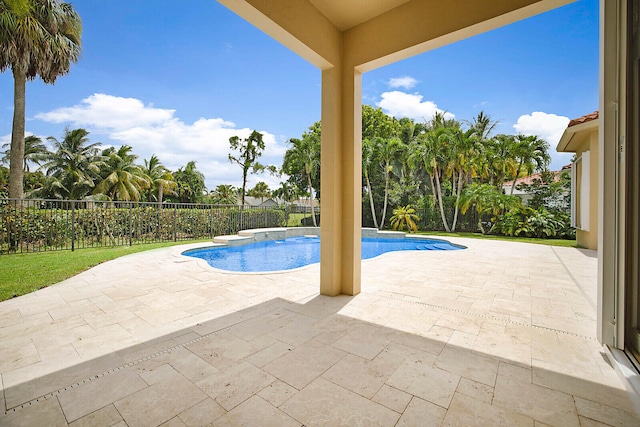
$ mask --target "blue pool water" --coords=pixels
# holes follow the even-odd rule
[[[228,246],[204,248],[185,251],[183,255],[204,259],[214,268],[231,271],[242,272],[263,272],[293,269],[320,262],[320,239],[316,237],[293,237],[282,240],[267,240],[246,245],[230,247]],[[457,250],[465,248],[443,240],[408,238],[362,238],[362,259],[367,259],[375,257],[387,252],[407,250]]]

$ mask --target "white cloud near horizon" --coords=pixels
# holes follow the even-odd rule
[[[405,117],[410,118],[416,121],[422,122],[431,120],[436,113],[443,113],[447,119],[453,119],[455,115],[438,108],[434,102],[430,101],[422,101],[424,96],[417,93],[411,94],[399,91],[382,92],[381,100],[375,104],[381,108],[388,114],[398,118]]]
[[[70,107],[64,107],[38,114],[34,118],[52,123],[67,124],[73,127],[82,127],[91,132],[92,141],[99,140],[99,135],[103,135],[115,142],[132,146],[134,153],[138,155],[140,163],[155,153],[163,164],[171,170],[176,170],[192,160],[196,161],[197,167],[206,177],[207,188],[211,190],[220,184],[241,185],[241,171],[239,166],[231,164],[228,160],[230,137],[236,135],[242,138],[248,137],[253,129],[236,127],[235,123],[219,118],[200,118],[192,123],[186,123],[175,116],[176,110],[157,108],[152,105],[145,105],[140,99],[120,97],[106,94],[95,94],[83,99],[80,103]],[[280,168],[287,146],[277,141],[274,135],[266,131],[259,130],[262,134],[266,147],[259,161],[264,164],[273,164]],[[279,184],[279,179],[268,174],[251,175],[248,185],[249,189],[259,181],[264,181],[274,190]]]
[[[570,120],[568,117],[542,112],[532,112],[531,114],[521,115],[513,126],[517,133],[527,135],[535,135],[547,141],[550,147],[549,151],[552,159],[550,166],[550,170],[560,170],[562,166],[570,163],[573,153],[557,153],[556,147],[560,139]]]
[[[396,78],[390,78],[389,82],[387,83],[389,87],[394,88],[403,88],[407,90],[415,87],[418,82],[415,78],[408,76],[404,76]]]

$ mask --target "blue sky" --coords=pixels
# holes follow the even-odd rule
[[[65,126],[89,129],[91,141],[116,146],[129,143],[141,160],[155,153],[166,166],[174,170],[193,159],[204,174],[209,190],[220,184],[241,184],[240,168],[227,162],[230,135],[246,136],[253,128],[264,133],[267,146],[262,162],[280,166],[288,138],[298,137],[320,117],[320,71],[213,0],[101,0],[72,1],[83,20],[83,56],[54,86],[37,81],[27,82],[27,133],[60,138]],[[363,77],[363,103],[382,108],[388,114],[428,120],[435,111],[445,111],[461,120],[470,120],[482,110],[498,121],[497,133],[539,134],[554,148],[569,120],[598,109],[598,0],[580,0],[569,5],[487,33],[366,73]],[[0,73],[0,144],[10,140],[13,103],[13,81],[10,72]],[[554,170],[569,162],[570,155],[559,155],[552,150]],[[262,179],[275,188],[278,179],[267,175],[251,177],[251,185]]]

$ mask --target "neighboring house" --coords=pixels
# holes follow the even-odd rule
[[[278,201],[271,198],[266,198],[262,199],[250,196],[245,196],[244,206],[251,207],[274,207],[279,206]],[[239,196],[238,201],[238,205],[242,204],[242,200]]]
[[[513,191],[513,195],[521,198],[522,201],[525,206],[532,197],[533,196],[518,186],[525,185],[532,185],[537,180],[542,182],[542,173],[536,173],[525,177],[521,177],[516,179],[516,186]],[[569,169],[571,169],[571,165],[567,165],[562,168],[562,170],[552,172],[554,175],[554,182],[559,182],[561,174],[565,172]],[[502,187],[504,194],[511,194],[511,190],[514,180],[503,183]]]
[[[597,249],[598,245],[598,141],[599,114],[597,111],[570,121],[559,142],[556,149],[559,152],[569,152],[576,153],[575,160],[572,164],[572,183],[571,216],[572,226],[576,227],[576,238],[578,246],[590,249]]]
[[[290,204],[296,207],[298,211],[303,212],[307,212],[311,210],[311,205],[313,205],[314,211],[318,211],[319,207],[317,199],[312,201],[311,200],[307,198],[305,199],[303,198],[292,201]]]

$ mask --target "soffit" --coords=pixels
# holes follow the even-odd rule
[[[341,31],[347,30],[395,8],[400,5],[410,0],[309,0],[317,9]]]

